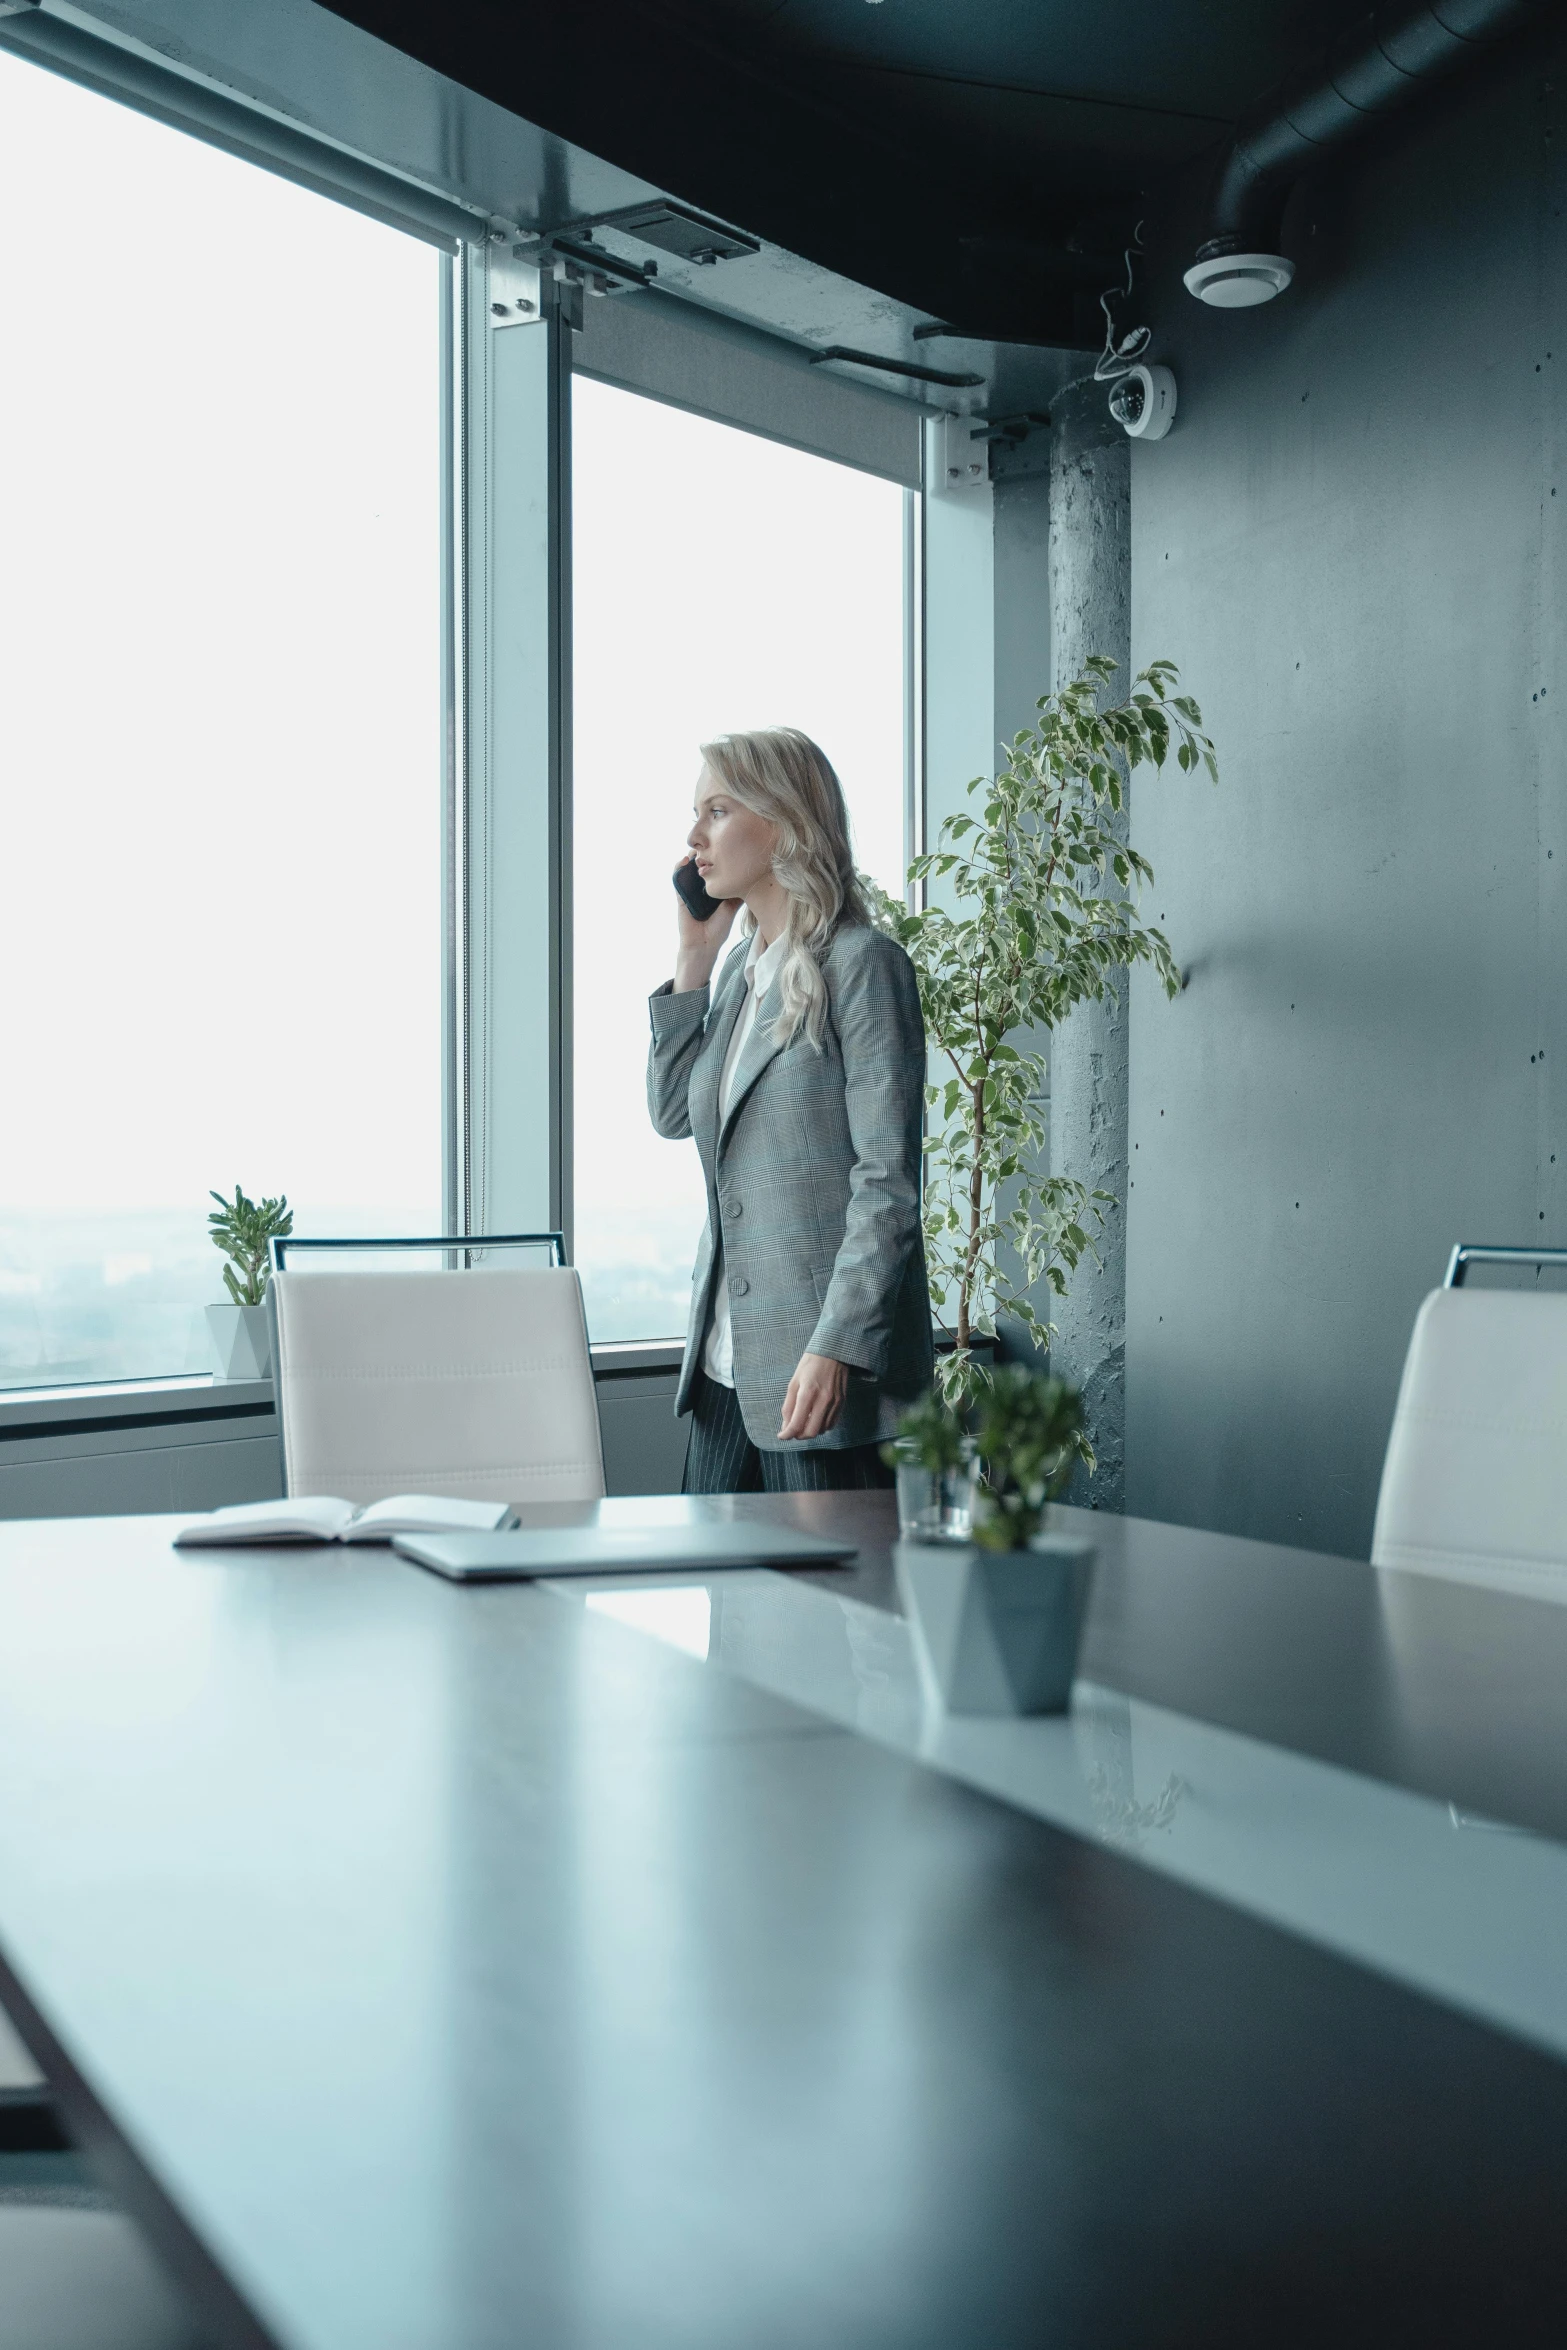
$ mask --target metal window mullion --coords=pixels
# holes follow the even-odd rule
[[[440,265],[439,320],[442,803],[441,808],[441,959],[442,1225],[449,1234],[467,1230],[466,1069],[467,994],[465,976],[467,891],[464,865],[466,772],[465,412],[462,326],[465,295],[460,264],[444,256]]]
[[[543,328],[513,331],[544,332],[550,337],[550,483],[552,592],[550,605],[552,682],[550,832],[552,898],[551,947],[551,1113],[552,1129],[550,1223],[565,1232],[568,1263],[574,1257],[574,949],[571,400],[573,333],[558,307],[552,306]]]
[[[906,489],[903,498],[904,800],[904,867],[926,851],[925,739],[925,587],[923,490]],[[905,897],[912,911],[923,901],[923,893],[905,880]]]
[[[492,325],[493,253],[482,243],[465,256],[465,577],[467,587],[464,985],[466,1228],[570,1226],[570,640],[568,588],[569,330],[555,312],[553,282],[545,280],[542,317]]]
[[[467,247],[457,263],[461,288],[456,320],[461,352],[460,407],[461,599],[463,744],[460,894],[461,1084],[459,1127],[462,1161],[462,1231],[484,1230],[487,1206],[490,998],[488,903],[491,771],[490,748],[490,454],[489,343],[485,305],[487,264],[483,247]]]

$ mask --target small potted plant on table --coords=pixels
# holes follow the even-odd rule
[[[260,1380],[271,1376],[271,1351],[269,1319],[265,1301],[270,1272],[269,1245],[272,1238],[291,1234],[293,1218],[285,1196],[251,1201],[237,1184],[232,1202],[215,1191],[210,1194],[219,1204],[208,1218],[212,1241],[228,1261],[223,1265],[223,1281],[232,1303],[207,1306],[206,1317],[217,1360],[218,1378]]]
[[[1064,1382],[1009,1365],[993,1372],[973,1371],[958,1402],[934,1394],[913,1409],[888,1452],[906,1486],[912,1460],[943,1476],[971,1451],[978,1467],[969,1541],[955,1541],[938,1526],[924,1529],[900,1507],[906,1536],[896,1547],[897,1570],[924,1683],[937,1701],[953,1712],[1013,1715],[1064,1710],[1069,1701],[1092,1571],[1094,1545],[1084,1539],[1043,1532],[1044,1513],[1087,1450],[1079,1395]]]

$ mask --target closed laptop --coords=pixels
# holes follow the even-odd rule
[[[788,1566],[822,1567],[842,1563],[857,1555],[855,1544],[802,1534],[783,1527],[759,1523],[729,1522],[679,1526],[527,1528],[492,1533],[396,1536],[393,1546],[401,1555],[456,1582],[480,1582],[591,1575],[617,1575]]]

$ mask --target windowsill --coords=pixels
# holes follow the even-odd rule
[[[640,1375],[679,1369],[684,1355],[683,1339],[604,1343],[592,1346],[590,1350],[596,1379],[629,1375]]]
[[[146,1380],[0,1390],[0,1444],[9,1438],[85,1432],[135,1424],[168,1425],[197,1419],[265,1417],[275,1410],[272,1381],[224,1380],[205,1374]],[[683,1358],[682,1340],[612,1343],[591,1348],[595,1379],[648,1375],[677,1370]]]
[[[0,1443],[9,1437],[85,1432],[130,1424],[173,1424],[199,1419],[269,1416],[275,1406],[271,1381],[223,1380],[204,1374],[149,1380],[16,1389],[0,1392]]]

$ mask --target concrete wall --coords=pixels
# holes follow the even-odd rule
[[[1468,79],[1300,192],[1285,233],[1301,269],[1294,290],[1266,310],[1206,313],[1180,290],[1176,249],[1157,262],[1157,353],[1177,370],[1180,416],[1167,442],[1133,452],[1133,655],[1177,657],[1218,743],[1223,781],[1139,783],[1134,835],[1159,875],[1153,904],[1191,981],[1173,1006],[1146,983],[1134,991],[1131,1047],[1127,1507],[1140,1513],[1365,1556],[1398,1375],[1415,1312],[1456,1239],[1567,1244],[1567,796],[1561,587],[1567,519],[1567,256],[1561,71],[1537,47]]]

